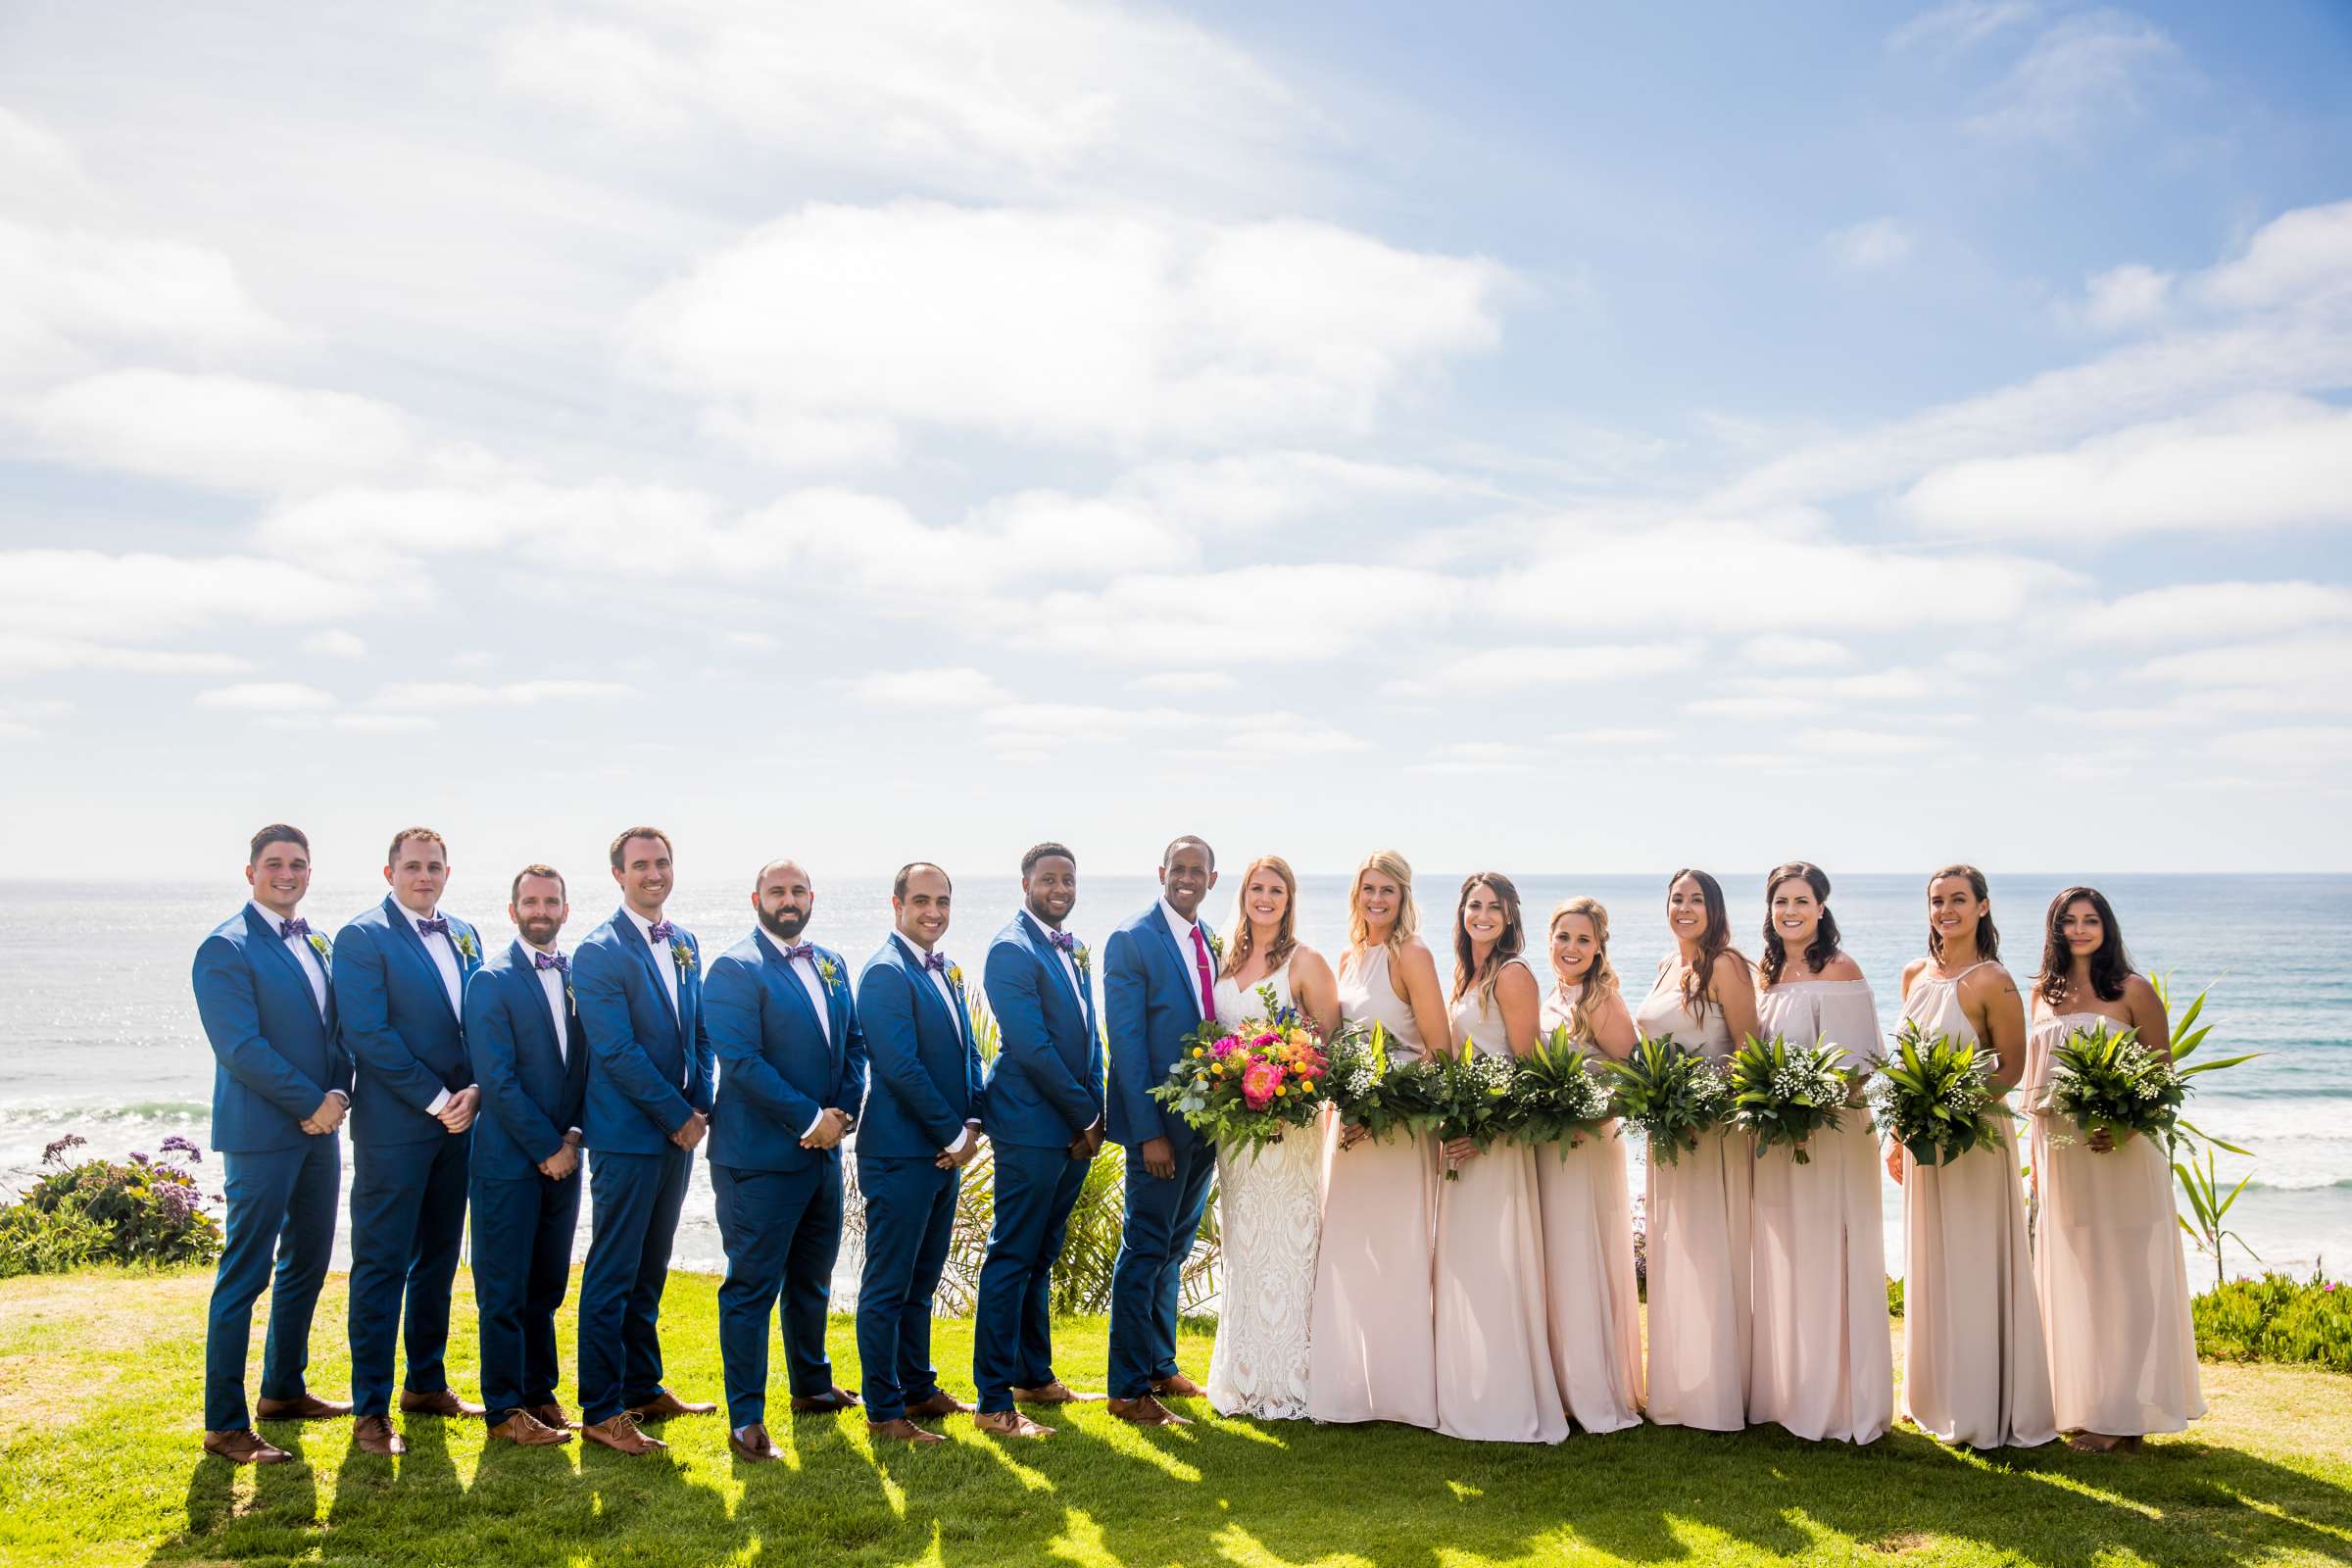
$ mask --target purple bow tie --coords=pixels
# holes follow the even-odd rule
[[[450,933],[450,923],[446,917],[433,916],[419,919],[416,923],[420,936],[427,936],[437,934],[447,937]]]
[[[282,939],[307,939],[311,930],[308,920],[298,917],[279,921],[279,933]]]
[[[1050,945],[1064,953],[1073,953],[1076,946],[1076,939],[1071,933],[1059,930],[1051,930],[1047,934]]]
[[[948,961],[945,956],[935,952],[927,952],[922,956],[923,967],[929,971],[944,972],[948,966]]]
[[[665,920],[652,923],[648,931],[649,942],[657,945],[673,939],[675,932],[674,924]]]
[[[534,956],[536,968],[540,970],[555,969],[567,975],[569,966],[568,957],[561,954],[536,953]]]
[[[782,957],[788,962],[800,959],[814,961],[817,951],[812,943],[803,943],[781,947]]]

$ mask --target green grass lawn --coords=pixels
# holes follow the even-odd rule
[[[1411,1430],[1205,1420],[1184,1429],[1138,1432],[1092,1406],[1046,1443],[998,1444],[952,1420],[953,1443],[916,1449],[869,1445],[860,1417],[782,1418],[771,1427],[789,1461],[753,1467],[732,1459],[720,1416],[668,1422],[669,1452],[635,1461],[595,1446],[486,1450],[480,1422],[408,1418],[405,1459],[375,1459],[349,1448],[349,1422],[264,1426],[302,1462],[241,1471],[198,1452],[206,1274],[94,1274],[0,1281],[0,1562],[15,1564],[217,1563],[551,1564],[1372,1564],[1454,1568],[1486,1562],[1835,1562],[2161,1564],[2352,1563],[2352,1379],[2312,1369],[2207,1364],[2211,1417],[2136,1458],[2078,1455],[2057,1446],[1990,1458],[1947,1451],[1905,1428],[1866,1449],[1803,1444],[1770,1429],[1734,1437],[1645,1427],[1545,1448],[1466,1445]],[[692,1398],[720,1396],[713,1278],[674,1274],[663,1317],[671,1385]],[[313,1388],[346,1393],[341,1276],[320,1301]],[[1103,1323],[1077,1319],[1058,1327],[1059,1369],[1081,1386],[1102,1387]],[[968,1397],[969,1324],[943,1320],[938,1349],[952,1387]],[[470,1283],[462,1278],[452,1367],[472,1394]],[[857,1383],[852,1326],[837,1318],[831,1340],[838,1378]],[[1204,1376],[1208,1338],[1187,1335],[1184,1364]]]

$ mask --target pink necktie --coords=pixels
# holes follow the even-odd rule
[[[1192,926],[1192,935],[1200,989],[1200,1015],[1204,1020],[1215,1016],[1213,970],[1205,938],[1199,924]]]

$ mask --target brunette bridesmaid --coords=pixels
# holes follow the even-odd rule
[[[2204,1413],[2188,1287],[2167,1152],[2147,1137],[2083,1134],[2072,1119],[2043,1110],[2053,1051],[2076,1029],[2136,1030],[2139,1044],[2160,1054],[2170,1051],[2169,1020],[2152,984],[2132,968],[2114,911],[2097,890],[2077,886],[2060,893],[2048,908],[2041,973],[2034,986],[2025,1089],[2031,1159],[2040,1193],[2034,1251],[2040,1312],[2047,1332],[2055,1422],[2072,1446],[2087,1451],[2137,1450],[2145,1434],[2178,1432]]]
[[[1642,1337],[1626,1153],[1611,1127],[1569,1148],[1549,1146],[1536,1150],[1549,1351],[1562,1401],[1575,1426],[1592,1434],[1638,1425],[1644,1396]],[[1551,914],[1547,945],[1553,983],[1544,997],[1538,1026],[1545,1036],[1564,1028],[1571,1045],[1602,1057],[1621,1060],[1631,1054],[1638,1034],[1607,953],[1608,911],[1591,897],[1564,901]]]
[[[1983,1448],[2039,1446],[2057,1437],[2042,1319],[2037,1303],[2014,1135],[2006,1117],[1998,1119],[1998,1148],[1973,1151],[1942,1166],[1920,1166],[1906,1151],[1889,1151],[1889,1167],[1904,1185],[1906,1282],[1903,1414],[1940,1442]],[[2004,1092],[2016,1085],[2026,1065],[2026,1010],[2014,981],[1997,959],[1998,942],[1985,878],[1974,865],[1951,865],[1933,875],[1928,888],[1930,954],[1904,970],[1902,1015],[1926,1033],[1975,1043],[1994,1058],[1988,1076]]]
[[[1884,1055],[1874,998],[1858,964],[1841,950],[1826,873],[1808,862],[1788,862],[1767,874],[1763,956],[1756,969],[1759,1038],[1784,1037],[1791,1047],[1836,1046],[1856,1086],[1837,1128],[1817,1130],[1808,1140],[1803,1164],[1785,1146],[1764,1150],[1754,1165],[1751,1360],[1748,1416],[1810,1440],[1871,1444],[1891,1424],[1893,1405],[1891,1338],[1886,1287],[1879,1152],[1869,1113],[1861,1104],[1860,1079]]]
[[[1648,1346],[1648,1414],[1654,1422],[1732,1432],[1744,1427],[1751,1333],[1750,1275],[1751,1149],[1743,1136],[1717,1131],[1702,1136],[1671,1164],[1649,1150],[1647,1173]],[[1677,952],[1661,963],[1652,991],[1635,1014],[1639,1031],[1646,1038],[1672,1037],[1688,1048],[1721,1060],[1758,1027],[1751,964],[1732,947],[1721,884],[1706,872],[1686,868],[1670,879],[1667,915]]]
[[[1439,1430],[1448,1436],[1478,1441],[1556,1444],[1568,1436],[1568,1421],[1550,1355],[1534,1149],[1505,1137],[1482,1152],[1469,1139],[1446,1146],[1442,1152],[1456,1176],[1441,1184],[1437,1212],[1435,1327]],[[1455,966],[1449,1000],[1450,1038],[1491,1058],[1525,1055],[1536,1046],[1541,989],[1524,956],[1524,919],[1515,886],[1501,873],[1481,872],[1462,883],[1454,925]]]
[[[1433,1253],[1437,1153],[1431,1138],[1401,1134],[1371,1141],[1355,1126],[1334,1128],[1309,1333],[1307,1414],[1321,1422],[1392,1421],[1431,1428],[1438,1422],[1434,1339]],[[1342,1018],[1384,1025],[1392,1062],[1418,1060],[1449,1029],[1434,957],[1418,936],[1410,865],[1395,851],[1379,851],[1362,862],[1350,892],[1349,946],[1338,968],[1338,999]]]

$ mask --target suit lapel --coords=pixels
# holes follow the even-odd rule
[[[894,932],[891,940],[899,956],[900,965],[912,977],[912,987],[918,998],[918,1005],[926,1003],[935,1010],[946,1013],[953,1032],[959,1043],[969,1044],[965,1020],[955,1015],[962,1009],[942,998],[938,987],[934,985],[921,956],[902,936]],[[955,997],[956,989],[951,981],[948,985],[949,998]]]
[[[270,926],[249,902],[245,910],[249,933],[275,956],[276,960],[301,988],[302,994],[313,1002],[313,1008],[325,1019],[331,1016],[331,984],[326,987],[328,1002],[321,1007],[318,993],[313,989],[312,979],[301,960],[286,950],[283,939],[276,930]],[[331,978],[323,960],[317,960],[314,950],[314,961],[319,961],[319,974]]]
[[[395,943],[404,946],[415,962],[428,979],[431,992],[442,1001],[454,1019],[458,1014],[450,1003],[448,988],[437,963],[407,912],[392,897],[387,896],[384,906],[390,923],[396,932]],[[465,967],[463,957],[456,955],[453,939],[452,950],[463,982]]]
[[[1178,981],[1192,1001],[1193,1009],[1198,1013],[1200,1008],[1199,984],[1195,956],[1185,952],[1171,929],[1164,910],[1155,905],[1150,914],[1150,923],[1159,937],[1158,947],[1172,962]]]
[[[772,979],[771,984],[801,1015],[828,1041],[838,1035],[838,1030],[826,1030],[820,1025],[801,978],[764,930],[755,931],[755,938],[761,949]],[[832,1003],[828,986],[825,990],[828,1013]]]
[[[634,949],[652,980],[657,998],[671,1005],[674,1025],[682,1030],[684,1021],[684,974],[676,973],[677,967],[667,951],[662,951],[657,957],[654,944],[650,943],[625,908],[616,911],[612,923],[617,939],[626,947]],[[678,981],[679,993],[677,1004],[669,1003],[669,991],[657,965],[663,962],[670,963]]]
[[[531,1016],[558,1063],[568,1068],[568,1054],[564,1040],[558,1036],[554,1020],[549,1012],[543,983],[539,977],[534,955],[519,939],[511,946],[514,959],[525,981],[532,1004],[526,1010]]]

